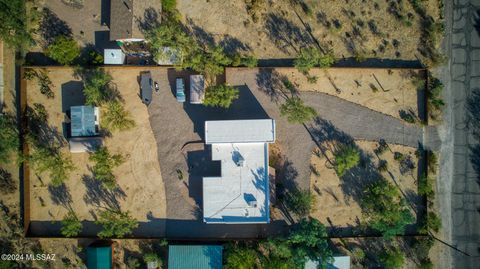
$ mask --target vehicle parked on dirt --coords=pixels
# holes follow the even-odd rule
[[[176,78],[176,97],[177,101],[182,103],[185,102],[186,98],[185,93],[185,86],[184,79],[182,78]]]

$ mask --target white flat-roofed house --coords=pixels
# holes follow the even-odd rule
[[[240,223],[269,223],[269,186],[268,163],[268,144],[275,142],[275,121],[271,119],[256,120],[205,121],[205,134],[206,144],[211,145],[212,155],[212,160],[221,162],[221,175],[217,177],[203,177],[203,205],[204,223],[223,223],[227,224]]]

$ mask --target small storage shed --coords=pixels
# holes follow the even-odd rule
[[[190,75],[190,103],[193,104],[202,104],[204,99],[205,91],[205,80],[203,75]]]
[[[101,244],[97,245],[92,243],[87,249],[87,269],[112,269],[113,250],[112,245],[105,244]]]
[[[169,245],[168,262],[168,269],[189,269],[193,268],[200,269],[222,269],[222,255],[223,247],[219,245]]]
[[[109,65],[121,65],[125,63],[125,59],[126,57],[124,53],[121,49],[105,49],[104,52],[104,64]]]

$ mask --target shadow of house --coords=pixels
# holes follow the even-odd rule
[[[189,174],[188,183],[189,196],[194,199],[198,207],[202,208],[203,186],[202,188],[203,177],[213,176],[217,176],[221,175],[221,165],[219,161],[212,161],[211,155],[211,151],[210,147],[205,147],[205,149],[201,151],[193,151],[187,152],[188,174]]]
[[[101,24],[110,26],[110,10],[111,0],[101,0]]]
[[[67,113],[73,105],[74,106],[81,106],[85,104],[85,97],[83,93],[83,82],[81,81],[72,81],[74,80],[61,84],[62,106],[62,111],[63,113]]]

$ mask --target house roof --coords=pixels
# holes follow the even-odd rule
[[[110,246],[105,246],[103,247],[88,247],[87,250],[87,268],[92,269],[108,269],[112,268],[112,247]]]
[[[203,102],[205,89],[205,83],[204,76],[202,75],[190,75],[190,103],[195,104],[200,104]]]
[[[135,39],[143,40],[144,38],[140,23],[143,21],[155,19],[160,20],[161,4],[161,0],[111,0],[110,9],[110,40]]]
[[[221,143],[250,143],[265,142],[270,143],[275,141],[275,121],[271,119],[262,119],[258,120],[240,120],[218,121],[205,121],[205,134],[206,144]]]
[[[222,255],[223,247],[218,245],[170,245],[168,253],[168,269],[189,269],[193,268],[200,269],[222,269]]]
[[[95,120],[95,108],[92,106],[73,106],[70,108],[71,120],[71,137],[88,136],[92,136],[96,135]]]

